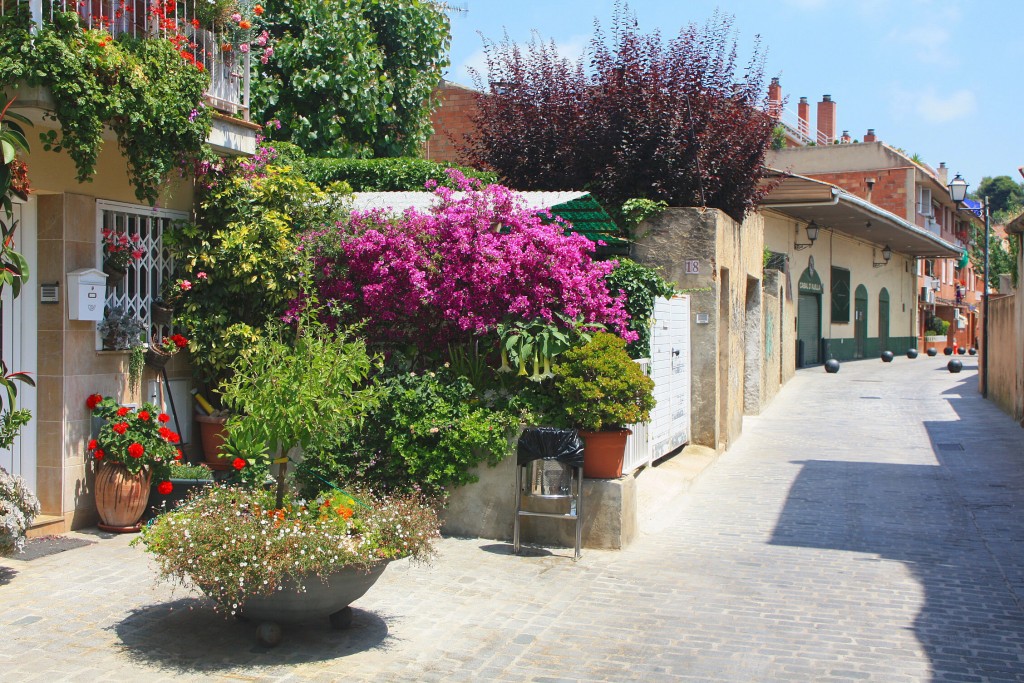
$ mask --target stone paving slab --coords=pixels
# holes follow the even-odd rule
[[[681,496],[673,497],[639,540],[623,552],[587,550],[577,563],[568,549],[537,549],[517,558],[503,542],[446,538],[432,567],[395,562],[355,608],[354,628],[336,632],[316,623],[288,629],[282,645],[271,650],[256,645],[253,625],[219,615],[186,589],[157,582],[149,559],[125,537],[93,532],[82,537],[99,542],[28,562],[0,559],[0,672],[10,681],[420,681],[1024,681],[1024,430],[976,394],[975,363],[956,376],[923,356],[916,360],[846,362],[837,376],[814,369],[799,372],[763,415],[745,420],[743,436]]]

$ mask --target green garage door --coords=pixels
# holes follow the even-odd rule
[[[815,294],[808,294],[800,293],[798,304],[798,339],[802,342],[803,350],[803,365],[812,365],[820,363],[819,352],[820,328],[820,296]]]

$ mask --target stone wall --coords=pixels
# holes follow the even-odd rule
[[[763,251],[763,227],[759,216],[754,215],[741,225],[719,211],[693,208],[672,208],[650,218],[638,227],[631,255],[638,262],[661,269],[662,275],[691,297],[691,443],[723,450],[741,433],[746,386],[759,388],[761,383],[759,358],[748,371],[744,360],[753,338],[759,348],[762,335],[760,323],[747,326],[748,309],[760,317],[760,303],[748,306],[748,301],[760,301]]]

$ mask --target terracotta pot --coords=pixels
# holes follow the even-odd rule
[[[141,526],[140,522],[148,501],[150,489],[150,471],[143,470],[137,474],[131,474],[123,464],[109,461],[103,463],[96,477],[95,484],[95,495],[96,505],[101,521],[97,526],[102,530],[119,533],[138,532]]]
[[[632,433],[630,429],[616,429],[596,432],[580,431],[579,434],[584,442],[584,476],[588,478],[605,479],[616,479],[622,476],[623,460],[627,437]]]
[[[201,441],[205,464],[216,470],[224,470],[230,467],[229,459],[220,457],[220,448],[224,442],[226,435],[225,424],[228,418],[199,415],[195,418],[199,424]]]

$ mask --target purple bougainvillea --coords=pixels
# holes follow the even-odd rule
[[[454,170],[448,171],[458,189],[432,186],[440,204],[428,214],[409,209],[397,219],[380,211],[354,212],[348,222],[305,235],[302,248],[312,252],[318,293],[322,304],[340,304],[334,308],[342,318],[365,321],[364,333],[371,342],[412,342],[425,349],[435,349],[492,331],[500,321],[511,319],[557,319],[556,314],[602,323],[630,342],[637,335],[627,328],[629,317],[624,308],[624,298],[610,296],[603,278],[617,265],[615,261],[596,262],[591,257],[595,245],[585,237],[567,232],[568,225],[559,218],[540,217],[512,190],[496,184],[483,188]],[[289,313],[290,318],[303,302],[296,300]]]

